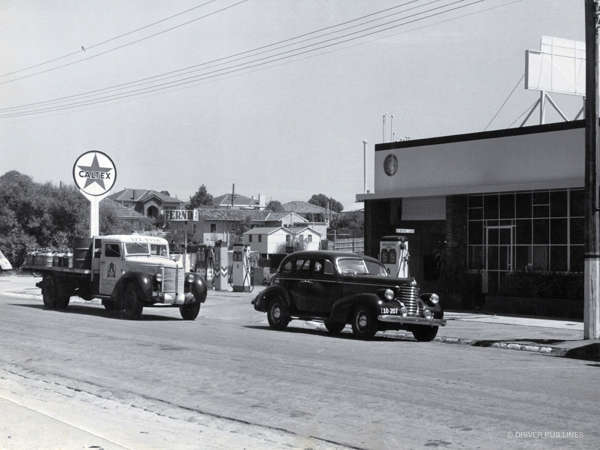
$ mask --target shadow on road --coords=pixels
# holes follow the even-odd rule
[[[292,327],[288,326],[285,330],[275,330],[266,325],[245,325],[242,327],[250,329],[267,330],[274,332],[285,333],[295,333],[315,335],[321,336],[333,339],[341,339],[360,340],[353,336],[353,334],[346,332],[339,335],[332,335],[325,331],[303,328]],[[395,341],[416,343],[416,341],[412,338],[408,336],[379,336],[377,335],[370,340],[372,341]]]
[[[101,317],[112,319],[125,320],[120,318],[119,312],[112,312],[104,309],[94,307],[77,305],[70,305],[64,310],[48,310],[51,311],[69,314],[78,314]],[[184,319],[143,313],[142,317],[137,321],[180,321]],[[46,310],[46,309],[43,305],[35,304],[13,304],[10,306],[15,306]]]

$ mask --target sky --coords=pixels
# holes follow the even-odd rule
[[[308,200],[312,194],[323,193],[342,202],[347,210],[359,208],[354,195],[363,192],[363,140],[367,141],[367,190],[373,187],[373,151],[375,143],[408,137],[412,139],[519,126],[517,119],[540,94],[523,88],[525,49],[539,49],[542,34],[584,41],[583,0],[485,0],[472,4],[475,0],[201,0],[158,1],[152,0],[60,0],[0,0],[0,174],[14,169],[40,182],[73,183],[71,172],[75,159],[87,150],[101,150],[113,158],[119,175],[113,192],[126,188],[165,190],[185,201],[204,183],[214,196],[232,191],[254,197],[260,193],[275,201]],[[22,107],[31,103],[81,94],[216,60],[220,66],[201,66],[200,81],[186,71],[176,79],[183,83],[167,90],[165,83],[141,95],[125,96],[102,103],[89,102],[96,97],[70,97],[79,107],[40,109],[57,103]],[[581,106],[582,98],[552,95],[569,117],[574,117]],[[301,35],[306,36],[263,49],[254,59],[219,59]],[[560,121],[558,114],[548,111],[547,122]],[[345,22],[349,23],[314,34],[304,34]],[[507,102],[490,126],[489,122],[507,97]],[[39,64],[68,54],[72,55],[47,64]],[[382,114],[388,115],[383,137]],[[395,20],[392,24],[357,32]]]

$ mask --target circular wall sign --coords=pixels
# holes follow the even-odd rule
[[[395,155],[391,154],[384,159],[383,165],[385,173],[389,176],[393,176],[397,171],[398,167],[398,161]]]
[[[100,151],[93,150],[84,153],[77,158],[73,167],[73,177],[76,185],[83,194],[96,197],[104,195],[112,188],[116,181],[117,174],[116,167],[112,159],[106,154]]]

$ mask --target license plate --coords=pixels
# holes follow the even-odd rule
[[[396,307],[382,307],[381,309],[381,313],[384,314],[398,314],[398,310],[400,310]]]

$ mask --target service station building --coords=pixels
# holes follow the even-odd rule
[[[475,290],[492,297],[502,290],[508,273],[558,273],[567,276],[583,272],[584,216],[583,190],[584,180],[584,120],[560,123],[380,144],[375,146],[374,179],[374,193],[357,194],[357,201],[364,201],[365,221],[365,254],[378,256],[380,239],[384,236],[394,234],[398,228],[415,230],[414,234],[408,236],[411,274],[421,280],[424,286],[437,287],[444,277],[446,281],[467,277],[471,296]]]

